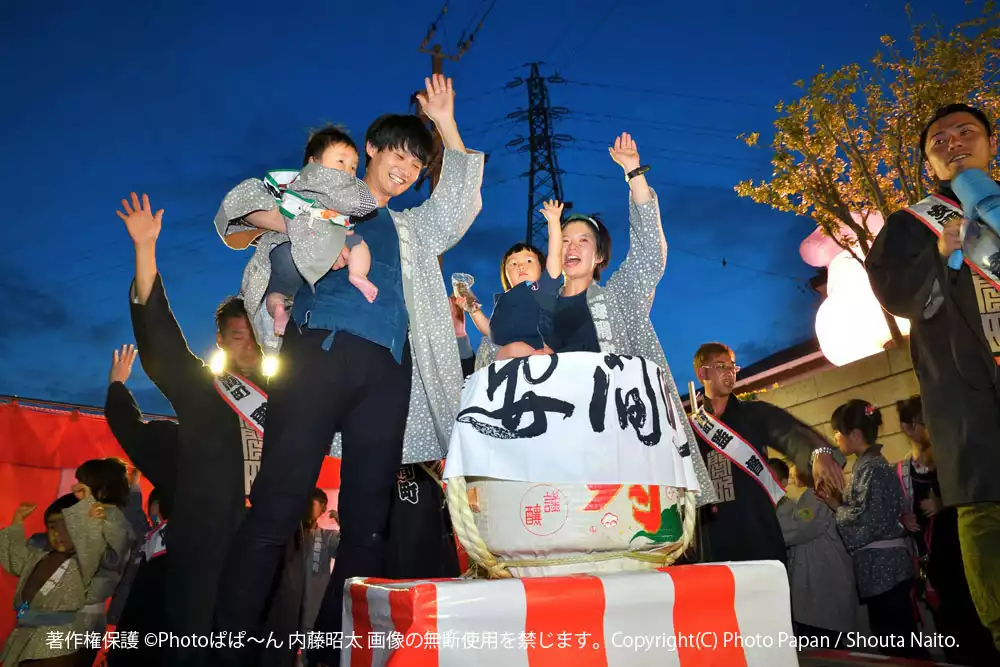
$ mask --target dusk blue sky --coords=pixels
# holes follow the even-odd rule
[[[192,350],[207,357],[214,345],[213,308],[237,289],[248,254],[229,250],[219,241],[211,221],[224,194],[237,182],[275,168],[298,166],[309,131],[328,122],[344,124],[359,141],[370,121],[384,112],[407,112],[409,97],[430,70],[430,59],[416,50],[442,6],[437,0],[362,2],[199,2],[141,3],[106,0],[95,3],[7,2],[0,9],[0,73],[7,93],[0,107],[0,176],[7,184],[6,240],[0,247],[0,288],[5,296],[0,337],[0,394],[102,406],[112,348],[132,340],[126,292],[134,270],[132,245],[114,209],[130,190],[145,191],[165,213],[158,258],[168,295]],[[627,251],[627,186],[604,148],[622,130],[633,133],[659,196],[669,250],[666,270],[651,315],[679,385],[692,378],[691,357],[700,342],[719,339],[734,347],[742,366],[810,337],[818,299],[804,284],[815,272],[801,261],[797,248],[814,224],[738,198],[732,188],[741,179],[769,175],[769,151],[748,148],[735,138],[742,131],[760,131],[769,144],[775,102],[796,96],[793,82],[826,68],[871,58],[883,33],[904,38],[908,28],[902,2],[849,0],[817,4],[786,0],[691,3],[605,0],[497,0],[470,50],[459,63],[445,63],[458,91],[456,114],[468,147],[493,152],[485,171],[482,212],[462,242],[445,256],[445,272],[472,272],[481,298],[499,290],[498,264],[504,248],[524,237],[528,158],[503,147],[528,129],[503,118],[527,102],[526,88],[503,89],[533,61],[575,83],[550,86],[551,101],[575,112],[556,123],[557,130],[578,140],[558,153],[566,196],[578,211],[602,213],[613,232],[615,267]],[[448,51],[489,0],[453,0],[437,35]],[[171,413],[171,408],[137,366],[131,383],[144,412]],[[936,13],[952,24],[974,11],[959,0],[912,3],[918,20]],[[425,197],[423,190],[393,207]]]

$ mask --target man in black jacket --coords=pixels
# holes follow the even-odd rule
[[[988,171],[998,148],[989,119],[978,109],[957,103],[938,110],[924,128],[919,147],[936,182],[935,194],[888,217],[865,262],[873,291],[886,311],[911,321],[910,351],[922,395],[924,419],[933,443],[943,505],[958,508],[959,535],[967,578],[979,616],[1000,647],[1000,562],[995,555],[1000,549],[1000,356],[1000,288],[995,274],[965,262],[957,271],[946,265],[952,252],[961,248],[962,210],[949,183],[960,170],[972,168]]]
[[[217,344],[226,356],[226,368],[217,375],[191,352],[171,311],[157,267],[155,253],[163,211],[153,214],[146,196],[141,203],[134,193],[131,203],[123,201],[125,211],[117,214],[124,220],[135,247],[136,275],[130,294],[132,320],[142,366],[148,376],[172,404],[178,418],[172,516],[170,521],[168,546],[170,557],[164,602],[171,629],[175,634],[208,638],[213,631],[213,614],[222,567],[231,539],[246,512],[247,498],[260,462],[262,431],[254,410],[244,406],[267,401],[260,369],[261,355],[241,300],[229,299],[216,312]],[[290,654],[288,633],[297,631],[304,577],[300,534],[285,547],[284,566],[272,582],[254,582],[268,587],[279,606],[290,611],[282,616],[288,629],[274,636]],[[211,647],[170,649],[170,664],[199,667],[211,664]],[[298,599],[281,586],[283,581],[299,582]],[[142,469],[141,456],[136,463],[154,484],[158,473]],[[298,568],[298,575],[284,571],[292,567]]]
[[[695,372],[705,388],[703,409],[692,416],[692,425],[720,502],[702,508],[698,533],[701,562],[776,560],[786,563],[786,548],[775,508],[785,492],[767,465],[769,446],[778,451],[800,470],[811,470],[816,482],[838,490],[843,489],[843,474],[830,446],[823,437],[782,409],[765,402],[742,402],[733,393],[738,369],[733,351],[722,343],[706,343],[699,348],[694,357]]]

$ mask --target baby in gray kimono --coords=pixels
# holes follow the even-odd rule
[[[273,335],[282,336],[289,319],[291,299],[304,281],[297,257],[293,258],[295,234],[289,227],[313,225],[338,225],[344,241],[339,245],[349,250],[348,270],[350,282],[372,303],[379,292],[367,277],[371,264],[371,255],[361,236],[348,231],[353,225],[348,218],[365,216],[376,208],[377,204],[364,183],[355,177],[359,156],[356,145],[347,134],[335,127],[327,127],[313,134],[307,144],[301,171],[287,170],[269,172],[265,180],[253,179],[242,182],[228,194],[216,218],[217,229],[229,247],[240,249],[256,244],[257,250],[252,262],[263,268],[268,262],[260,254],[265,253],[269,262],[269,273],[264,294],[266,313],[273,321]],[[249,266],[244,276],[244,297],[252,277],[256,273]],[[311,241],[314,236],[297,228],[299,243]],[[259,303],[247,303],[248,310],[257,311]],[[261,322],[251,314],[251,319],[256,326]]]

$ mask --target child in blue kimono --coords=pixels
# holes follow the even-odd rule
[[[548,224],[549,252],[547,258],[537,247],[519,242],[506,251],[501,263],[501,281],[505,292],[496,296],[493,314],[489,319],[482,312],[480,304],[470,294],[458,301],[470,314],[477,329],[498,347],[496,361],[540,354],[553,354],[546,341],[550,336],[551,320],[562,283],[562,240],[561,215],[564,207],[563,203],[552,200],[545,202],[541,212]]]

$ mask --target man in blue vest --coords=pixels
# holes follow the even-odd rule
[[[389,201],[407,191],[430,160],[433,147],[432,134],[417,116],[382,116],[367,130],[365,181],[380,208],[356,223],[373,256],[368,279],[378,287],[378,297],[371,303],[349,283],[347,271],[331,270],[311,288],[303,287],[295,297],[292,318],[283,338],[280,372],[270,381],[262,462],[251,498],[251,509],[233,541],[216,606],[216,629],[268,641],[259,633],[268,602],[266,583],[276,575],[284,543],[297,527],[336,433],[341,435],[342,463],[338,508],[341,520],[341,539],[330,585],[315,625],[317,633],[340,632],[344,583],[350,577],[383,577],[392,488],[401,464],[442,458],[461,394],[461,372],[437,255],[458,242],[480,211],[483,154],[466,151],[455,122],[453,82],[437,74],[418,97],[424,112],[434,124],[444,146],[441,178],[429,200],[413,210],[389,211]],[[253,665],[254,639],[244,650],[221,649],[218,664]],[[340,647],[335,644],[308,651],[312,659],[336,665]]]

